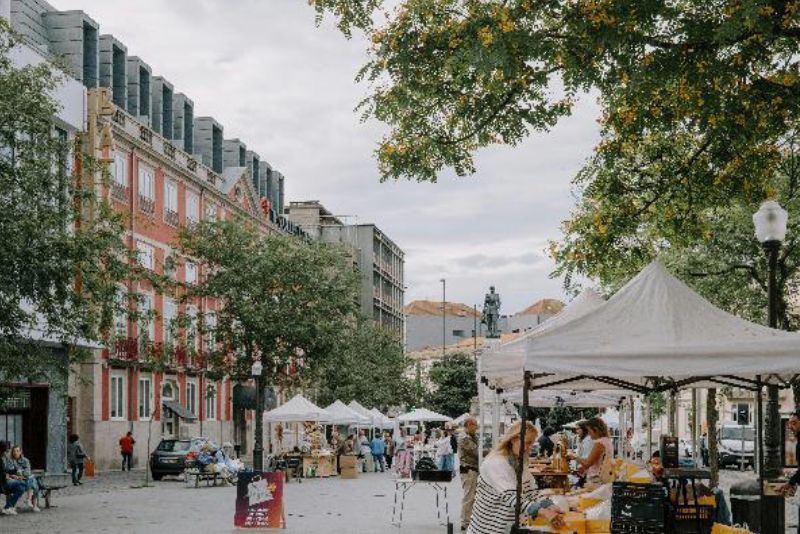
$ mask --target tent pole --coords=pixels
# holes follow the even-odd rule
[[[492,430],[493,436],[492,441],[493,447],[497,446],[499,439],[498,432],[499,434],[499,420],[500,416],[499,411],[499,392],[495,388],[493,398],[493,413]]]
[[[692,434],[693,446],[692,451],[695,468],[699,468],[698,455],[698,440],[699,436],[698,427],[699,420],[698,413],[698,402],[697,389],[692,387]]]
[[[761,517],[763,518],[765,510],[763,506],[764,500],[764,476],[763,472],[764,468],[763,441],[763,403],[761,375],[756,375],[757,386],[756,393],[756,405],[757,413],[756,417],[757,431],[757,454],[758,470],[759,492],[759,501],[761,503]],[[761,524],[759,527],[763,528]]]
[[[525,457],[527,453],[525,445],[525,437],[527,426],[527,420],[529,399],[530,377],[529,371],[524,371],[522,408],[521,419],[519,456],[516,463],[516,491],[515,518],[514,527],[512,532],[516,533],[520,532],[520,521],[521,517],[523,468],[525,467]]]
[[[652,446],[652,439],[653,435],[652,430],[653,421],[652,414],[652,403],[651,399],[648,395],[646,398],[647,404],[648,431],[647,440],[648,451],[645,460],[648,463],[653,453]]]

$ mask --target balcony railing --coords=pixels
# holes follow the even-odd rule
[[[134,361],[138,361],[138,352],[139,346],[138,339],[134,338],[120,338],[115,341],[113,351],[113,358],[119,360]]]
[[[169,209],[165,209],[164,218],[166,223],[172,226],[177,227],[179,223],[179,216],[177,212]]]
[[[149,144],[152,144],[152,139],[153,133],[151,129],[144,125],[140,125],[139,136],[141,140]]]
[[[138,199],[139,203],[140,210],[146,214],[153,215],[155,210],[155,203],[153,199],[144,196],[140,194]]]
[[[123,202],[128,202],[129,196],[129,188],[115,181],[111,181],[111,195],[113,199]]]

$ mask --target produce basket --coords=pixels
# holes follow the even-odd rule
[[[623,482],[615,482],[612,487],[612,495],[611,530],[612,534],[663,534],[665,527],[665,515],[666,491],[663,485],[657,484],[635,484]]]

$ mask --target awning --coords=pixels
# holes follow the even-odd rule
[[[190,412],[182,405],[179,402],[171,400],[162,400],[162,405],[173,412],[179,417],[183,419],[190,420],[195,420],[198,418]]]

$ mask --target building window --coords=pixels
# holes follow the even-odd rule
[[[128,184],[127,167],[127,156],[117,151],[114,156],[113,177],[114,182],[126,188]]]
[[[453,330],[451,334],[455,337],[465,337],[465,333],[464,330]]]
[[[113,420],[125,420],[125,377],[122,375],[115,375],[117,374],[111,376],[110,385],[110,418]]]
[[[217,390],[216,385],[212,384],[208,384],[207,388],[205,400],[205,420],[215,420],[217,416],[216,403]]]
[[[213,203],[209,202],[205,204],[205,208],[204,212],[205,219],[212,222],[217,220],[217,206]]]
[[[140,197],[152,201],[154,200],[155,183],[153,171],[145,167],[139,167],[139,173],[138,190]]]
[[[186,385],[186,409],[191,413],[195,415],[197,414],[197,403],[196,405],[197,397],[197,384],[193,381],[189,381]]]
[[[137,241],[136,245],[137,249],[137,255],[139,263],[143,267],[153,271],[154,268],[154,248],[150,245],[141,241]]]
[[[731,407],[731,420],[735,423],[741,425],[748,425],[752,423],[751,414],[751,407],[749,403],[734,403]]]
[[[150,377],[140,377],[138,383],[138,415],[140,420],[149,420],[152,416],[153,395],[152,380]]]
[[[124,288],[118,288],[115,295],[114,312],[114,331],[115,337],[119,339],[123,338],[127,338],[128,334],[127,325],[128,327],[128,304],[127,293]]]
[[[154,341],[154,329],[155,325],[152,317],[153,309],[153,301],[152,296],[145,294],[140,295],[139,308],[139,317],[138,326],[140,345],[140,352],[144,352],[147,343]]]
[[[198,312],[196,306],[186,306],[187,325],[186,332],[187,342],[187,346],[196,352],[199,350],[198,321]]]
[[[164,213],[165,221],[173,226],[177,226],[178,222],[178,190],[176,181],[167,179],[164,183]]]
[[[206,314],[206,339],[205,339],[207,351],[214,351],[216,344],[216,337],[217,317],[215,311],[211,311]]]
[[[188,225],[195,224],[199,221],[199,198],[197,194],[188,190],[186,193],[186,220]]]
[[[175,301],[169,298],[165,298],[163,304],[162,318],[163,320],[163,338],[164,344],[170,347],[174,345],[174,327],[173,323],[176,316],[176,306]]]
[[[185,264],[185,280],[186,284],[196,284],[198,277],[197,265],[195,263],[187,261]]]

